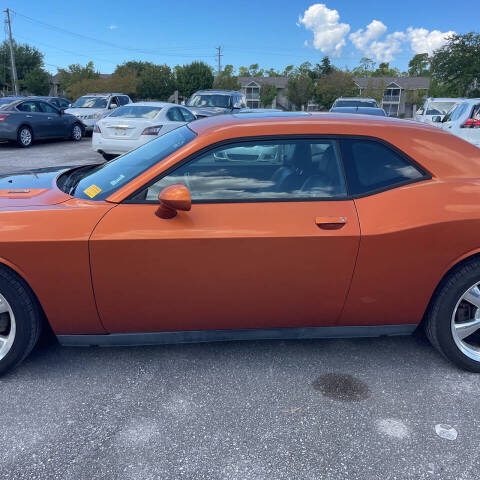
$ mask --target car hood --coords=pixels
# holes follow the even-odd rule
[[[98,113],[102,113],[106,111],[106,109],[92,108],[69,108],[65,110],[66,113],[77,116],[78,115],[93,115]]]
[[[68,200],[72,197],[58,189],[56,182],[57,176],[73,167],[60,167],[46,168],[17,173],[0,175],[0,209],[4,208],[28,206],[44,206],[57,204]]]
[[[226,108],[218,107],[191,107],[187,106],[189,110],[197,116],[212,116],[230,112],[230,109]]]

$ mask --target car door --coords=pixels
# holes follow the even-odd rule
[[[282,137],[271,140],[236,142],[207,151],[161,175],[155,182],[142,188],[132,199],[113,208],[100,222],[91,236],[90,247],[93,287],[102,322],[109,332],[140,332],[323,326],[334,326],[341,312],[350,283],[358,250],[360,233],[354,202],[348,199],[336,141],[329,139],[290,139]],[[157,194],[165,187],[180,182],[190,188],[193,204],[191,212],[181,212],[174,218],[166,220],[155,215],[158,208]]]
[[[27,122],[31,127],[33,131],[34,138],[47,138],[49,130],[49,124],[47,116],[41,109],[40,102],[36,101],[26,101],[21,103],[16,106],[17,110],[20,111],[25,122]]]
[[[186,122],[179,108],[177,107],[172,107],[167,110],[166,115],[168,122],[164,125],[162,129],[162,134],[167,132],[175,129],[185,124]]]
[[[53,138],[59,138],[67,136],[70,124],[67,117],[61,114],[60,110],[59,110],[46,102],[38,102],[40,110],[46,115],[47,121],[47,127],[45,136]]]

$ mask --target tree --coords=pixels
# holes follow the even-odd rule
[[[240,90],[241,86],[237,78],[234,74],[234,67],[231,65],[226,65],[220,75],[215,78],[214,84],[214,88],[228,90]]]
[[[375,82],[372,78],[369,78],[367,82],[367,87],[363,90],[361,95],[362,97],[373,98],[376,100],[379,105],[382,103],[386,85],[385,81],[382,78]]]
[[[203,62],[194,61],[190,64],[182,66],[175,66],[175,72],[177,83],[177,87],[181,95],[188,97],[198,90],[207,89],[212,88],[214,80],[212,68]]]
[[[422,53],[414,56],[410,61],[408,65],[409,69],[408,70],[408,74],[413,77],[426,76],[430,76],[430,63],[428,53]]]
[[[274,85],[265,83],[261,86],[260,91],[260,101],[261,103],[264,107],[271,106],[273,101],[275,98],[277,94],[277,90],[275,86]]]
[[[248,68],[244,66],[240,66],[239,69],[239,76],[258,77],[263,77],[265,72],[264,71],[264,70],[259,68],[259,64],[257,63],[255,64],[251,64]]]
[[[352,74],[337,70],[335,70],[327,75],[322,75],[318,81],[314,93],[315,102],[329,109],[336,99],[342,96],[351,96],[355,95],[357,91],[357,87],[354,82]]]
[[[287,65],[284,70],[282,75],[285,76],[289,77],[294,71],[294,65]]]
[[[13,47],[18,80],[19,80],[20,86],[28,73],[34,70],[43,68],[43,54],[34,47],[27,44],[18,44],[14,42]],[[0,64],[0,77],[3,89],[9,89],[13,90],[13,80],[11,75],[10,60],[10,52],[9,45],[5,40],[0,46],[0,56],[4,59]]]
[[[299,109],[306,105],[312,97],[314,88],[314,83],[310,76],[303,74],[296,74],[289,77],[287,89],[287,97],[291,103],[292,103]]]
[[[122,64],[117,66],[113,74],[124,74],[127,72],[134,71],[137,76],[141,76],[146,69],[150,67],[154,66],[154,64],[150,62],[138,61],[133,60],[122,63]]]
[[[396,77],[400,76],[400,72],[398,68],[390,68],[389,63],[387,62],[381,62],[378,67],[372,74],[372,76],[377,77]]]
[[[333,72],[335,68],[332,65],[328,56],[324,56],[322,59],[321,63],[316,65],[316,69],[318,72],[319,76],[323,75],[327,75]]]
[[[167,100],[174,93],[176,86],[175,78],[169,66],[165,65],[158,65],[150,64],[145,67],[139,76],[139,80],[137,86],[136,93],[139,98],[146,99],[152,99]]]
[[[49,73],[48,73],[40,67],[36,67],[28,72],[25,76],[21,83],[22,87],[29,93],[35,95],[48,95],[50,90],[50,81],[51,77]]]
[[[94,65],[92,61],[89,61],[84,67],[79,64],[74,64],[70,65],[67,69],[58,69],[59,81],[59,85],[61,89],[66,91],[70,95],[70,99],[75,97],[69,93],[69,89],[72,85],[81,81],[88,80],[96,79],[100,78],[100,74],[95,70]]]
[[[438,87],[443,88],[445,92],[452,96],[459,96],[461,97],[478,94],[475,90],[480,88],[480,34],[475,32],[471,32],[466,34],[458,34],[452,35],[444,46],[435,52],[431,60],[431,70],[432,76]]]
[[[362,58],[359,63],[359,66],[355,67],[352,71],[353,76],[358,76],[363,77],[372,76],[373,72],[374,72],[376,63],[371,59],[367,57],[362,57]]]

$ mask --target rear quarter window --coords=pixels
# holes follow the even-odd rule
[[[378,141],[359,139],[344,139],[340,142],[345,171],[350,195],[364,195],[381,190],[385,190],[397,186],[426,178],[425,172],[408,159],[390,147]]]

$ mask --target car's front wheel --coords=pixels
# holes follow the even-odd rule
[[[27,126],[21,126],[18,131],[17,134],[17,144],[21,147],[25,148],[30,146],[33,142],[33,137],[32,130]]]
[[[109,161],[117,157],[119,155],[105,153],[105,152],[100,153],[102,154],[103,158],[107,161]]]
[[[4,268],[0,268],[0,375],[17,365],[29,354],[39,338],[41,327],[41,311],[33,294],[29,288],[18,275]]]
[[[76,123],[72,126],[71,139],[74,141],[79,141],[82,139],[83,133],[82,127],[77,123]]]
[[[464,264],[450,273],[442,282],[437,291],[427,314],[425,326],[427,335],[432,344],[446,357],[460,367],[467,370],[480,373],[480,260],[473,260]]]

